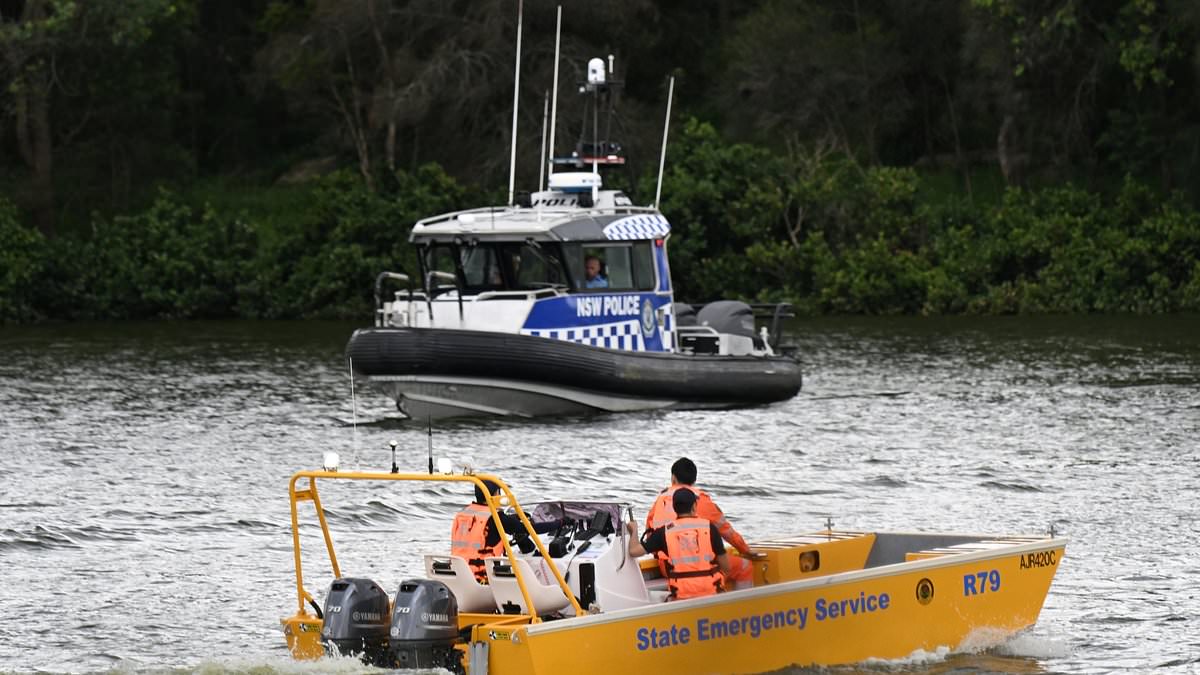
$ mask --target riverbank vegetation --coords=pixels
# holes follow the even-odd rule
[[[573,86],[587,57],[612,53],[626,91],[619,103],[619,132],[629,151],[628,173],[613,177],[641,203],[653,200],[667,75],[677,77],[677,97],[660,206],[674,227],[670,245],[678,298],[697,302],[718,297],[791,301],[804,313],[1200,312],[1200,90],[1200,11],[1194,3],[1148,0],[1097,3],[978,0],[665,3],[616,0],[602,4],[565,3],[557,140],[560,153],[583,138]],[[0,100],[0,322],[58,319],[370,317],[374,276],[381,270],[416,269],[407,232],[421,216],[506,200],[516,2],[472,3],[372,0],[266,1],[142,0],[126,3],[0,0],[0,70],[8,83]],[[518,189],[538,182],[543,103],[553,75],[554,2],[527,0],[516,181]]]

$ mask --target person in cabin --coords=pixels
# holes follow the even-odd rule
[[[451,555],[464,558],[480,583],[487,583],[485,558],[506,555],[499,532],[495,526],[483,491],[476,485],[474,501],[466,505],[454,518],[451,535]],[[515,536],[518,541],[526,541],[528,536],[520,519],[515,515],[501,510],[497,510],[504,531]],[[551,532],[561,527],[561,520],[533,524],[535,533]],[[483,480],[491,495],[499,494],[500,488],[494,481]]]
[[[708,520],[696,514],[697,495],[690,490],[682,489],[672,493],[672,506],[676,517],[664,526],[654,529],[639,542],[637,535],[637,525],[631,521],[627,523],[629,535],[628,553],[636,557],[652,552],[665,558],[670,599],[684,599],[707,596],[723,591],[725,579],[732,578],[734,571],[717,527]]]
[[[603,263],[600,258],[594,255],[589,255],[585,257],[585,272],[586,278],[584,284],[585,288],[607,288],[609,285],[607,278],[603,274]]]
[[[696,513],[714,525],[722,539],[738,551],[741,557],[731,559],[732,574],[729,579],[739,587],[752,586],[752,568],[750,560],[764,557],[753,552],[743,538],[728,521],[724,514],[707,493],[695,486],[698,471],[696,465],[690,458],[682,457],[671,466],[671,485],[660,492],[647,514],[645,531],[647,535],[654,530],[665,526],[677,517],[677,512],[673,507],[673,496],[681,492],[692,492],[696,497]],[[666,575],[666,557],[658,555],[660,570]]]

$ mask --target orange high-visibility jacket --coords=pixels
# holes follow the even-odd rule
[[[680,488],[689,489],[697,495],[695,510],[696,516],[707,520],[717,527],[722,539],[744,555],[750,556],[750,549],[740,534],[736,532],[721,510],[705,492],[694,486],[676,485],[663,490],[655,501],[647,515],[646,524],[647,531],[663,527],[674,520],[676,516],[672,502],[675,490]]]
[[[486,544],[486,529],[492,513],[487,505],[471,503],[456,515],[452,525],[451,554],[464,558],[468,563],[478,579],[487,579],[484,559],[490,556],[503,555],[503,547],[499,542],[490,548]]]
[[[677,599],[700,597],[717,593],[722,589],[723,580],[712,544],[710,531],[711,525],[707,519],[698,517],[684,517],[675,520],[666,526],[665,536],[668,558],[668,583],[672,596]]]

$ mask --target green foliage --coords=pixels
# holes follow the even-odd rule
[[[741,256],[746,246],[776,237],[784,202],[784,192],[776,177],[780,175],[780,161],[764,149],[745,144],[729,144],[722,141],[713,126],[689,117],[668,151],[668,168],[664,177],[662,210],[672,222],[673,232],[670,251],[673,270],[693,270],[715,266],[716,273],[684,273],[678,283],[679,291],[687,297],[702,298],[719,297],[738,262],[729,257]],[[641,194],[654,194],[653,177],[647,176],[642,185]]]
[[[36,296],[44,266],[45,242],[40,233],[22,224],[12,204],[0,197],[0,323],[31,321],[39,317]]]
[[[254,316],[279,317],[363,318],[371,316],[374,281],[380,271],[404,271],[416,277],[416,254],[407,242],[411,227],[418,219],[462,207],[466,199],[466,191],[436,165],[426,165],[411,173],[399,171],[382,191],[371,191],[358,175],[343,170],[321,180],[315,189],[311,214],[279,229],[276,240],[263,249],[253,284],[260,303],[249,313]]]
[[[256,249],[256,237],[251,225],[238,219],[225,217],[207,208],[198,210],[182,204],[176,196],[164,191],[150,208],[140,214],[94,221],[95,235],[87,241],[65,241],[57,247],[59,283],[76,299],[66,311],[79,318],[216,318],[236,315],[241,304],[242,281],[246,278]]]

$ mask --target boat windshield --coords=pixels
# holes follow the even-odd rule
[[[655,269],[650,241],[629,241],[625,242],[600,242],[563,245],[563,250],[574,288],[578,290],[591,291],[617,290],[626,291],[645,291],[654,290],[656,286]],[[600,267],[600,280],[588,273],[589,258]]]
[[[555,287],[568,288],[568,279],[559,246],[554,243],[513,243],[437,244],[427,248],[423,260],[426,270],[453,273],[459,280],[466,295],[487,291],[516,290],[526,291]]]

